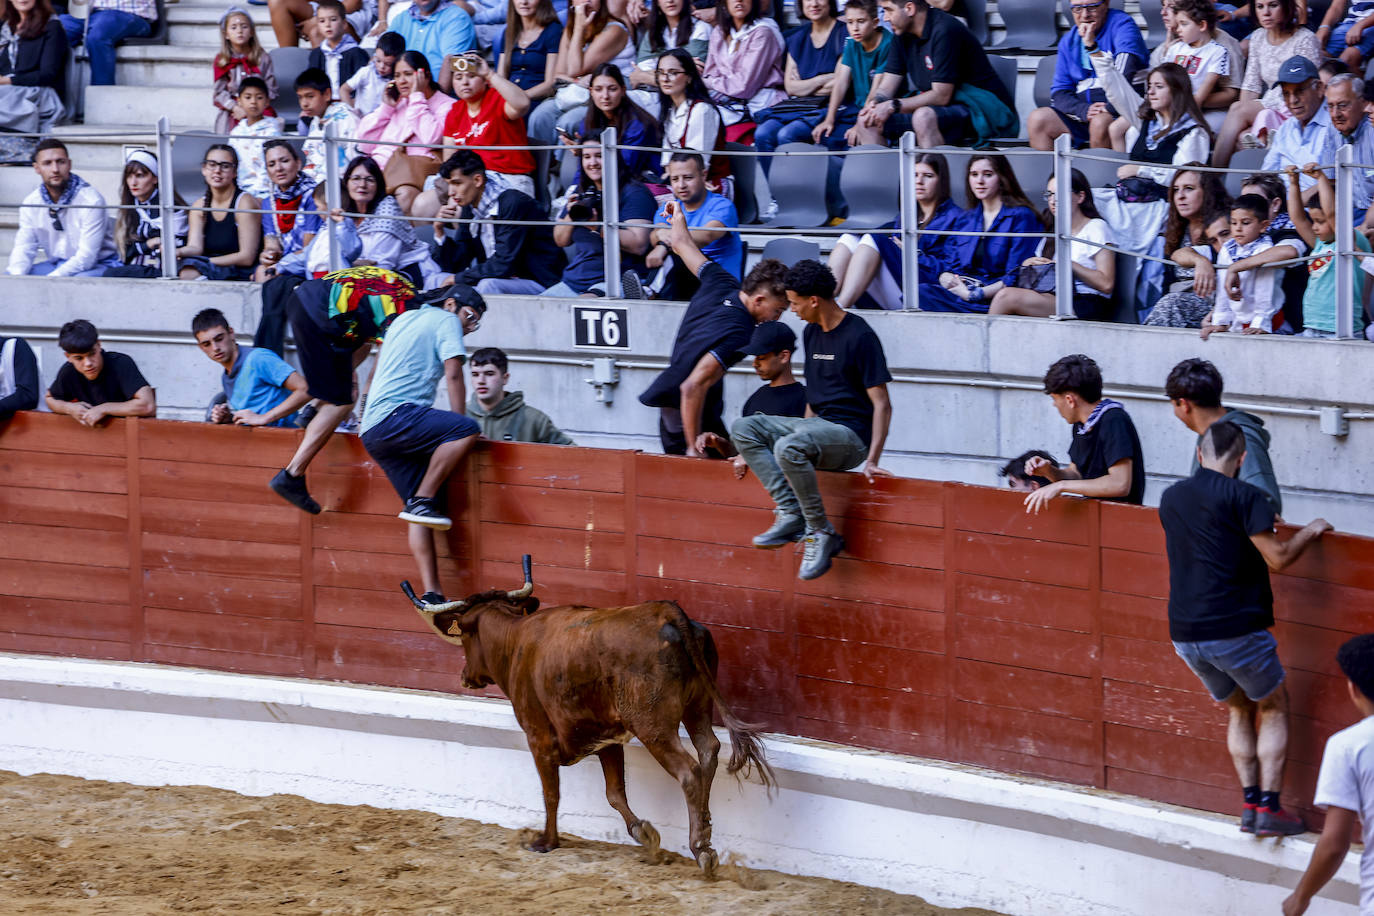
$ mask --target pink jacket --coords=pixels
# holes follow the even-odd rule
[[[706,65],[702,74],[705,82],[718,102],[727,98],[746,100],[751,113],[769,107],[784,99],[782,66],[785,53],[785,45],[777,24],[770,18],[761,18],[747,26],[741,34],[736,34],[731,25],[728,36],[719,28],[712,28]]]
[[[428,100],[418,90],[394,106],[383,102],[380,108],[366,115],[359,124],[359,138],[366,141],[411,142],[426,144],[440,144],[448,110],[456,101],[438,90]],[[359,152],[370,155],[383,169],[394,152],[402,147],[379,145],[364,142],[358,145]],[[404,148],[409,155],[437,158],[435,150],[409,146]]]

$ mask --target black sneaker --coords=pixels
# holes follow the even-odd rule
[[[321,506],[309,494],[304,477],[296,477],[289,474],[286,470],[282,469],[274,477],[269,484],[272,490],[288,502],[311,514],[321,514]]]
[[[1243,807],[1240,823],[1240,832],[1250,834],[1255,833],[1255,828],[1258,810],[1258,805],[1246,803]]]
[[[306,428],[317,413],[317,408],[312,404],[308,404],[297,412],[296,418],[294,422],[296,426],[303,429]]]
[[[447,600],[444,595],[436,592],[426,592],[421,597],[422,602],[429,605],[446,604]]]
[[[622,298],[627,299],[648,299],[639,276],[632,270],[625,270],[622,275]]]
[[[412,497],[407,501],[403,510],[398,517],[402,520],[415,524],[423,525],[438,530],[448,530],[452,525],[452,520],[443,514],[438,507],[435,499],[431,498]]]
[[[1307,832],[1305,824],[1299,816],[1293,815],[1281,809],[1276,811],[1261,807],[1257,813],[1254,834],[1259,837],[1292,836]]]

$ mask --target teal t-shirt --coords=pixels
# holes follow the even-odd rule
[[[231,412],[246,409],[262,414],[272,410],[290,395],[290,390],[284,387],[286,380],[295,370],[270,349],[244,346],[239,348],[239,357],[231,371],[223,376],[221,383]],[[294,425],[295,413],[276,421],[273,425],[285,427]]]
[[[372,383],[360,428],[365,433],[404,403],[427,407],[434,404],[437,384],[444,374],[444,361],[456,357],[466,357],[461,321],[457,315],[436,306],[427,306],[407,311],[393,320],[387,333]]]
[[[1336,329],[1335,259],[1331,254],[1335,247],[1334,243],[1318,240],[1311,251],[1314,260],[1308,262],[1309,277],[1303,300],[1303,322],[1306,327],[1334,333]],[[1356,262],[1353,271],[1354,332],[1357,337],[1361,336],[1365,324],[1362,316],[1363,288],[1365,272]],[[1355,232],[1354,237],[1357,249],[1370,252],[1371,246],[1362,232]]]
[[[842,51],[841,62],[851,70],[851,80],[850,95],[845,101],[862,106],[869,94],[874,74],[882,71],[889,57],[892,33],[884,28],[879,28],[880,41],[873,51],[865,51],[862,45],[851,38],[847,39]]]

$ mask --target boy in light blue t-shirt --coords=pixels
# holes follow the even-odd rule
[[[1335,191],[1330,179],[1318,168],[1305,169],[1301,172],[1316,180],[1319,205],[1303,210],[1298,169],[1292,165],[1285,169],[1289,180],[1288,199],[1289,215],[1295,229],[1311,249],[1312,260],[1307,263],[1308,280],[1303,299],[1303,321],[1305,328],[1301,336],[1319,338],[1335,338],[1336,326],[1335,211]],[[1357,264],[1352,271],[1353,283],[1353,330],[1357,338],[1363,336],[1364,270]],[[1371,251],[1370,244],[1362,232],[1355,232],[1354,237],[1357,249]]]
[[[305,379],[280,357],[266,348],[242,347],[237,344],[234,331],[221,311],[211,308],[200,311],[192,320],[192,333],[200,349],[224,370],[220,380],[225,401],[214,404],[207,413],[207,420],[214,423],[250,426],[291,426],[295,420],[296,411],[310,399]]]

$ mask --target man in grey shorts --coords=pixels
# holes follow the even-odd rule
[[[1215,699],[1229,709],[1228,744],[1244,795],[1240,830],[1260,836],[1294,835],[1306,831],[1301,819],[1282,810],[1280,798],[1288,737],[1286,679],[1270,629],[1275,624],[1268,569],[1282,570],[1332,526],[1322,519],[1314,520],[1286,542],[1279,542],[1273,527],[1275,513],[1264,492],[1235,478],[1246,457],[1244,433],[1238,425],[1222,419],[1206,429],[1198,446],[1199,469],[1190,477],[1171,486],[1162,496],[1159,513],[1165,533],[1170,572],[1169,625],[1174,648]]]

